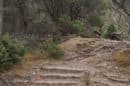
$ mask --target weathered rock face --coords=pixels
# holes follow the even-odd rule
[[[103,28],[105,30],[110,24],[114,24],[116,27],[118,31],[122,33],[122,37],[127,39],[130,37],[128,37],[130,26],[130,17],[125,13],[123,9],[119,9],[118,6],[117,7],[114,3],[113,4],[111,0],[110,5],[111,3],[110,7],[111,8],[107,10],[105,16],[105,20],[106,18],[105,23],[105,24]],[[127,7],[124,7],[128,10],[129,10],[129,6],[130,6],[129,0],[128,0],[126,4],[125,2],[125,6]]]

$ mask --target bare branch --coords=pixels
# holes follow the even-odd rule
[[[121,9],[129,16],[130,16],[130,14],[126,8],[125,7],[126,0],[122,0],[118,1],[116,0],[112,0],[112,2],[113,2]]]

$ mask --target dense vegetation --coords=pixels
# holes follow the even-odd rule
[[[21,1],[17,0],[14,0],[10,1],[4,1],[5,7],[16,8],[17,8],[15,15],[10,12],[9,11],[5,12],[5,20],[11,19],[11,16],[17,15],[20,17],[14,17],[17,19],[13,19],[14,23],[12,24],[10,22],[6,21],[5,22],[6,25],[4,30],[2,31],[4,32],[8,32],[12,34],[16,33],[20,33],[22,32],[25,34],[31,34],[42,35],[54,34],[57,32],[63,34],[61,35],[73,34],[89,36],[88,32],[89,33],[93,34],[93,30],[92,29],[93,27],[97,27],[102,28],[102,27],[104,23],[104,19],[105,11],[108,7],[108,1],[106,0],[64,0],[36,0],[38,1],[32,0],[23,0]],[[15,26],[19,23],[17,21],[20,21],[20,26]],[[11,24],[12,28],[13,29],[7,27]],[[15,21],[16,22],[18,23],[16,25]],[[13,28],[16,27],[16,29]],[[85,33],[82,32],[86,31],[85,32]],[[11,4],[9,5],[6,4]]]
[[[118,29],[120,29],[120,25],[116,25],[112,22],[106,26],[104,30],[104,26],[106,23],[106,16],[105,18],[108,8],[110,11],[113,7],[111,5],[111,1],[118,7],[119,11],[121,10],[129,16],[129,13],[124,4],[125,4],[127,0],[122,1],[122,0],[3,0],[3,2],[0,2],[1,4],[0,8],[5,8],[7,9],[3,11],[4,16],[0,14],[0,19],[2,19],[2,23],[0,22],[0,29],[2,36],[0,38],[0,66],[2,67],[6,67],[10,65],[12,65],[16,63],[21,59],[25,52],[25,47],[29,47],[29,49],[35,48],[39,48],[50,56],[56,59],[63,57],[64,53],[62,49],[58,46],[58,43],[62,42],[65,36],[73,35],[77,36],[86,37],[100,37],[104,38],[117,40],[121,40],[121,34],[123,33],[119,33]],[[26,46],[23,46],[20,42],[22,41],[20,40],[27,42]],[[6,33],[7,33],[11,34],[9,36],[2,35]],[[120,20],[119,18],[118,24],[120,24]],[[51,39],[51,42],[47,40]]]
[[[3,35],[5,36],[1,36],[0,39],[0,67],[3,68],[8,68],[12,65],[20,61],[20,60],[25,53],[26,50],[23,44],[19,41],[15,39],[13,39],[8,35]]]

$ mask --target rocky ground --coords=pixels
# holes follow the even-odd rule
[[[127,48],[129,47],[129,43],[126,42],[114,41],[102,39],[89,39],[77,38],[73,38],[75,39],[70,39],[70,40],[62,44],[61,44],[66,52],[65,59],[71,63],[74,64],[74,63],[77,64],[84,66],[86,66],[86,69],[90,72],[91,76],[91,86],[130,86],[130,80],[129,67],[119,65],[115,60],[114,58],[114,54],[118,51],[122,49]]]
[[[56,61],[52,60],[45,63],[43,62],[38,65],[35,65],[31,71],[27,74],[26,79],[36,81],[38,82],[33,82],[33,84],[29,85],[23,85],[26,86],[85,86],[78,83],[77,85],[73,85],[77,83],[71,83],[69,81],[70,78],[73,82],[73,80],[80,80],[81,77],[80,74],[82,75],[82,71],[81,73],[76,75],[77,71],[84,69],[84,71],[90,72],[89,73],[89,80],[89,84],[87,83],[88,86],[130,86],[130,68],[127,64],[127,66],[121,65],[114,59],[114,54],[119,50],[130,47],[130,45],[128,42],[116,41],[102,39],[92,38],[83,38],[77,37],[79,38],[72,38],[69,40],[59,45],[60,47],[64,49],[65,53],[64,58],[61,60]],[[21,83],[26,82],[25,80],[21,81],[18,80],[20,79],[15,79],[15,82]],[[61,81],[57,81],[55,82],[56,79],[62,80]],[[44,72],[40,72],[43,68],[44,70]],[[64,82],[64,79],[68,81]],[[19,86],[24,86],[22,85],[16,85]],[[41,79],[41,76],[44,76],[44,78],[42,77]],[[48,65],[52,65],[53,66],[48,66]],[[67,76],[66,74],[67,72]],[[53,80],[52,78],[53,76]]]

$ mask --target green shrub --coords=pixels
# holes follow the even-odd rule
[[[82,21],[78,20],[74,20],[73,22],[72,20],[72,27],[73,27],[79,31],[77,32],[82,32],[84,29],[84,23]]]
[[[85,25],[82,21],[77,19],[75,20],[70,20],[72,19],[68,16],[64,15],[65,16],[61,16],[59,19],[59,22],[58,22],[61,27],[60,32],[64,35],[68,34],[72,34],[83,35],[83,33],[85,29]]]
[[[59,24],[62,24],[60,25],[65,24],[71,24],[71,17],[66,15],[62,15],[64,16],[60,16],[59,19]]]
[[[61,28],[59,30],[63,36],[64,35],[72,34],[78,31],[74,31],[77,29],[72,28],[72,22],[70,16],[64,15],[60,17],[58,23],[58,24]]]
[[[113,24],[109,25],[109,26],[106,32],[103,32],[102,35],[104,38],[109,38],[109,37],[112,33],[117,32],[116,27],[115,28],[114,24]]]
[[[20,60],[25,53],[25,48],[22,43],[15,39],[13,39],[8,35],[3,35],[5,36],[1,36],[0,39],[0,67],[5,68],[7,68],[16,63]]]
[[[46,51],[49,55],[55,59],[61,59],[61,58],[64,54],[63,50],[56,44],[54,43],[49,44],[46,48]]]
[[[85,36],[87,35],[85,29],[85,24],[80,20],[76,20],[72,21],[72,27],[76,29],[78,31],[77,34],[78,35],[83,37],[87,37]]]

